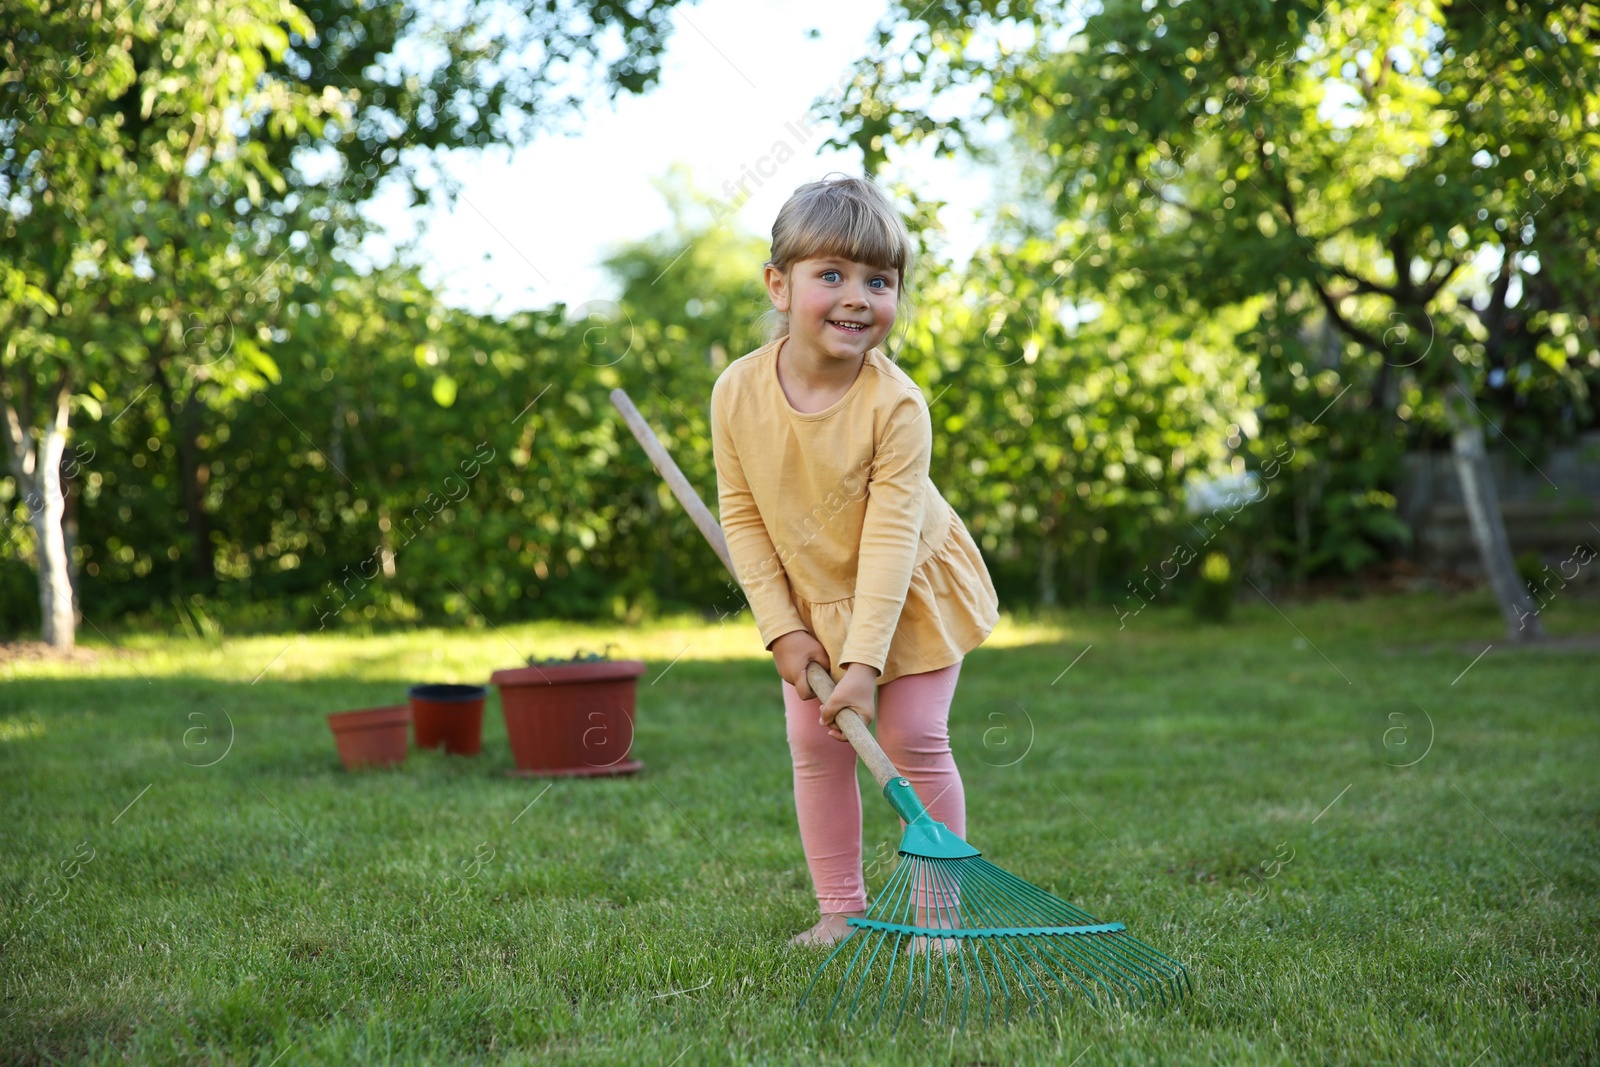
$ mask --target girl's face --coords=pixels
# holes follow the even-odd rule
[[[837,257],[822,257],[795,262],[786,274],[768,265],[765,278],[769,295],[775,309],[788,315],[791,337],[817,358],[857,361],[869,350],[883,343],[896,320],[898,272]]]

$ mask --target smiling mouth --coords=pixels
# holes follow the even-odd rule
[[[828,320],[829,324],[848,332],[857,333],[863,332],[868,328],[868,324],[856,322],[837,320]]]

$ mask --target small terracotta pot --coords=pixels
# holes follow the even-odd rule
[[[637,682],[647,667],[641,660],[587,662],[560,666],[537,666],[494,672],[490,682],[499,687],[508,736],[518,774],[541,776],[581,776],[626,774],[639,770],[644,764],[631,758]]]
[[[415,743],[420,748],[442,747],[449,753],[470,756],[477,755],[481,749],[481,729],[487,687],[479,685],[425,684],[412,687],[408,692],[415,734]]]
[[[394,765],[403,762],[407,754],[407,733],[412,716],[410,706],[402,705],[328,714],[327,720],[334,734],[340,758],[347,771],[366,766]]]

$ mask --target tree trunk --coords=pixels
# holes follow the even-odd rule
[[[67,464],[72,470],[63,470],[61,477],[63,502],[62,530],[68,569],[74,619],[81,611],[79,592],[82,584],[81,565],[78,558],[79,530],[78,516],[79,496],[72,475],[76,468],[76,462]]]
[[[1082,602],[1086,604],[1096,603],[1096,588],[1100,543],[1093,535],[1093,525],[1091,521],[1091,532],[1084,545],[1082,556],[1081,585],[1082,591]]]
[[[1040,605],[1046,608],[1054,607],[1057,603],[1056,580],[1055,576],[1057,559],[1059,550],[1056,539],[1047,532],[1044,537],[1040,548],[1037,572],[1037,593]]]
[[[212,528],[205,501],[209,472],[199,442],[200,425],[198,380],[180,406],[177,393],[166,376],[167,361],[156,357],[152,362],[152,369],[172,431],[175,435],[179,462],[182,506],[194,546],[188,569],[191,577],[209,586],[215,581],[214,555],[211,543]]]
[[[1313,481],[1309,471],[1297,469],[1292,472],[1293,492],[1293,515],[1295,531],[1295,559],[1292,577],[1294,591],[1297,596],[1303,594],[1309,567],[1311,536],[1309,489],[1306,483]]]
[[[35,437],[30,418],[26,423],[9,402],[4,405],[8,460],[20,494],[28,507],[35,536],[42,639],[57,650],[71,650],[75,644],[75,615],[69,556],[63,525],[65,503],[62,491],[61,463],[67,437],[70,391],[68,374],[61,372],[54,392],[52,417]]]
[[[1538,613],[1515,566],[1486,452],[1482,424],[1474,415],[1465,390],[1458,381],[1448,386],[1446,407],[1453,430],[1453,452],[1463,500],[1483,568],[1505,619],[1508,638],[1513,641],[1530,640],[1544,635]]]
[[[51,425],[42,430],[39,446],[34,489],[38,500],[30,499],[30,516],[36,539],[37,563],[43,640],[56,649],[69,650],[75,646],[74,599],[70,574],[70,562],[63,526],[65,509],[60,476],[60,462],[66,435]]]
[[[189,568],[191,576],[208,585],[215,581],[214,555],[211,536],[212,528],[205,501],[209,472],[198,443],[198,431],[192,423],[197,422],[186,409],[179,438],[178,447],[183,484],[184,509],[194,544],[194,553]]]

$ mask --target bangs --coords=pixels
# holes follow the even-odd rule
[[[862,203],[845,200],[815,203],[805,217],[797,220],[797,231],[789,248],[791,262],[826,257],[835,257],[903,273],[907,258],[907,249],[885,220]]]
[[[912,252],[909,234],[894,207],[876,187],[855,178],[816,183],[802,187],[780,213],[773,232],[773,265],[785,270],[798,261],[817,258],[836,257],[896,272],[903,287]]]

